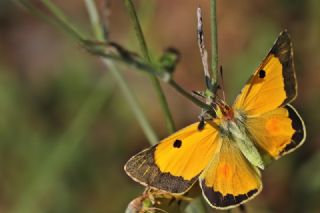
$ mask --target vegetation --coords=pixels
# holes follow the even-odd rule
[[[123,166],[127,159],[142,148],[156,142],[173,131],[195,121],[201,111],[196,100],[188,95],[191,90],[205,90],[196,36],[196,8],[199,2],[135,0],[136,12],[130,0],[119,1],[115,0],[101,1],[86,0],[77,2],[16,0],[17,5],[7,0],[0,3],[0,116],[0,156],[1,160],[0,179],[0,212],[23,212],[123,212],[130,201],[142,193],[143,187],[132,182],[124,173]],[[300,150],[274,163],[263,172],[264,190],[261,195],[247,205],[248,212],[311,212],[319,212],[320,206],[317,201],[320,195],[320,152],[318,124],[320,99],[318,83],[320,41],[319,14],[320,5],[317,0],[297,1],[274,1],[221,2],[217,5],[219,29],[219,64],[223,65],[225,72],[225,88],[230,103],[246,80],[267,52],[279,32],[286,27],[292,35],[295,51],[295,60],[299,85],[299,97],[294,104],[305,120],[308,132],[307,141]],[[172,75],[160,59],[168,55],[164,50],[171,45],[182,54],[178,64],[174,54],[168,64],[177,67]],[[201,0],[204,12],[206,38],[209,45],[210,19],[209,1]],[[198,200],[194,212],[204,205]],[[111,41],[122,46],[109,45]]]

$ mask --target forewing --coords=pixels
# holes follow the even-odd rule
[[[207,165],[210,160],[217,151],[217,146],[216,139],[218,135],[218,131],[214,127],[207,123],[203,129],[199,130],[198,127],[199,123],[194,123],[168,137],[156,145],[144,150],[131,158],[125,165],[125,172],[136,181],[146,186],[152,187],[172,193],[182,193],[186,191],[190,188]]]
[[[301,118],[296,110],[292,106],[288,105],[264,114],[258,117],[248,117],[246,124],[249,132],[252,136],[254,142],[273,158],[276,159],[287,153],[291,152],[297,148],[302,145],[305,140],[306,132],[303,120]]]
[[[259,115],[290,103],[297,96],[297,86],[293,61],[293,53],[292,44],[288,34],[285,30],[279,36],[269,53],[262,63],[254,73],[242,90],[238,96],[234,104],[234,109],[239,109],[250,115]]]
[[[224,209],[232,208],[246,202],[256,196],[262,189],[262,185],[259,172],[255,167],[253,167],[243,155],[237,146],[233,142],[226,138],[225,138],[220,142],[221,146],[220,152],[213,158],[210,164],[200,176],[200,184],[204,196],[210,205],[215,208]]]

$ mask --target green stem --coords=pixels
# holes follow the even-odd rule
[[[102,26],[99,20],[100,20],[97,11],[94,0],[84,0],[86,5],[92,26],[95,37],[99,40],[103,41],[104,39],[103,31]]]
[[[81,35],[77,33],[73,33],[77,31],[70,30],[73,28],[71,24],[67,23],[62,23],[62,20],[57,17],[51,17],[46,14],[40,11],[27,1],[21,0],[16,0],[19,2],[27,9],[36,16],[44,20],[50,24],[55,25],[63,30],[67,33],[72,36],[78,41],[89,51],[93,54],[106,58],[113,61],[118,61],[130,65],[139,70],[145,71],[164,80],[165,82],[170,84],[177,92],[182,94],[185,97],[193,102],[197,105],[206,109],[208,109],[208,106],[196,99],[175,82],[168,77],[169,74],[158,69],[154,66],[142,62],[138,60],[134,60],[129,58],[125,58],[111,53],[110,54],[100,50],[96,50],[92,51],[90,47],[86,43],[87,40],[83,40]],[[91,13],[89,13],[92,23],[98,24],[99,22],[94,21],[96,16],[96,12],[95,5],[89,5]],[[99,38],[103,37],[103,32],[95,30],[95,33],[97,33],[96,37]],[[91,0],[86,0],[85,3],[90,4],[95,3]],[[56,12],[60,10],[56,7],[54,7]],[[60,11],[54,14],[62,14]],[[98,28],[95,25],[94,29]],[[65,17],[63,20],[66,20]]]
[[[115,65],[111,60],[106,59],[102,59],[103,63],[108,67],[108,70],[116,81],[124,95],[132,110],[134,114],[145,134],[150,144],[154,145],[158,143],[158,139],[155,132],[154,131],[150,124],[136,99],[135,95],[134,95],[124,79]]]
[[[161,107],[165,116],[165,120],[167,128],[169,133],[172,133],[176,131],[176,130],[173,118],[171,113],[164,93],[161,87],[159,80],[154,76],[149,75],[154,86],[158,97],[160,102]]]
[[[75,39],[81,42],[83,40],[83,36],[70,25],[67,24],[69,23],[65,23],[60,19],[51,17],[46,13],[41,11],[32,4],[27,0],[15,0],[15,1],[26,9],[32,14],[38,17],[46,22],[51,25],[53,25],[60,28],[64,31],[70,36]]]
[[[144,57],[147,62],[151,63],[151,59],[146,42],[144,37],[140,23],[134,6],[131,0],[124,0],[127,10],[130,16],[131,20],[133,24],[134,30],[136,34],[139,44],[141,51]]]
[[[172,79],[169,82],[169,84],[181,94],[185,97],[193,102],[193,103],[202,108],[208,110],[210,109],[210,106],[201,101],[197,99],[188,92],[187,92],[178,84]]]
[[[171,76],[169,73],[165,72],[159,72],[159,70],[158,68],[154,66],[150,66],[149,64],[146,64],[138,60],[132,59],[133,58],[124,57],[111,53],[105,53],[104,51],[98,50],[93,50],[89,48],[87,50],[95,55],[100,56],[107,59],[117,62],[122,63],[128,66],[131,66],[136,69],[158,77],[167,83],[170,80]]]
[[[83,41],[85,37],[85,36],[82,35],[73,25],[69,24],[69,22],[61,10],[54,4],[49,0],[42,0],[42,2],[49,10],[59,22],[60,24],[68,33],[74,37],[79,41]]]
[[[149,141],[153,145],[158,143],[158,139],[154,131],[142,110],[135,96],[131,90],[115,65],[111,60],[102,57],[102,61],[107,67],[111,74],[117,82],[120,88],[134,113],[135,116]],[[93,29],[98,29],[96,28],[102,27],[97,19],[98,13],[94,0],[85,0],[86,7],[87,7]],[[95,30],[94,32],[97,39],[101,39],[104,40],[103,31],[101,30]]]
[[[140,48],[145,60],[150,64],[152,64],[152,62],[148,49],[142,30],[135,8],[131,0],[124,0],[127,9],[132,21],[134,28],[139,44]],[[150,75],[151,80],[156,90],[158,97],[160,101],[160,104],[165,115],[166,125],[168,129],[169,132],[171,133],[175,131],[175,127],[171,112],[170,111],[167,101],[162,89],[159,81],[154,75]]]
[[[81,43],[85,40],[83,36],[70,24],[68,22],[64,15],[57,6],[53,4],[48,0],[43,0],[44,5],[47,6],[48,10],[52,13],[54,17],[51,17],[46,14],[41,12],[31,4],[27,1],[22,0],[18,0],[21,4],[29,10],[35,15],[42,18],[50,24],[53,24],[61,28],[70,35],[74,38]],[[126,96],[131,98],[127,98],[130,108],[134,111],[138,121],[145,134],[147,138],[151,144],[156,144],[158,141],[158,139],[155,132],[152,128],[134,96],[131,91],[125,83],[125,81],[122,77],[119,72],[109,59],[111,68],[110,67],[110,72],[118,82],[122,91]],[[90,18],[96,26],[100,23],[96,21],[95,16],[97,16],[97,12],[95,15],[95,5],[90,5]],[[103,38],[103,31],[95,31],[97,38]],[[94,3],[93,1],[87,0],[86,3],[90,4]],[[97,29],[97,26],[94,28]]]
[[[217,88],[217,83],[218,63],[218,49],[217,23],[216,4],[216,0],[210,0],[211,6],[210,4],[211,18],[211,40],[212,50],[211,57],[211,61],[212,67],[211,65],[212,71],[211,76],[211,80],[213,87],[214,90],[218,89]],[[216,91],[212,91],[215,96]]]
[[[15,0],[18,2],[32,13],[52,25],[54,25],[60,28],[69,35],[71,36],[83,45],[86,45],[86,39],[70,24],[59,9],[48,0],[42,0],[45,5],[48,6],[49,11],[55,16],[51,17],[47,13],[43,13],[27,1],[23,0]],[[163,76],[163,72],[161,75],[161,72],[153,66],[136,61],[128,60],[119,56],[114,55],[105,53],[104,55],[100,52],[97,54],[106,58],[110,58],[109,61],[114,60],[120,61],[125,63],[129,65],[133,65],[135,68],[143,70],[148,72],[156,76],[157,74],[160,78],[167,79],[169,78]],[[209,106],[201,102],[191,95],[181,87],[173,80],[164,81],[168,83],[177,91],[187,98],[200,107],[207,109],[209,108]],[[157,137],[143,113],[141,113],[143,116],[137,120],[144,120],[140,125],[144,128],[144,126],[150,126],[146,128],[147,129],[143,129],[149,140],[151,144],[155,143]],[[95,21],[98,13],[96,12],[95,5],[90,5],[90,18],[95,25],[94,29],[98,29],[99,22]],[[103,32],[99,30],[94,30],[97,38],[103,37]],[[137,100],[136,100],[131,103],[135,102],[134,106],[129,105],[132,109],[139,108]],[[94,4],[93,0],[86,0],[86,4]],[[131,89],[126,90],[132,94]],[[55,17],[58,15],[63,17]],[[122,92],[126,92],[123,88]]]

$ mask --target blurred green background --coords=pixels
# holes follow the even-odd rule
[[[132,112],[118,86],[98,59],[86,52],[64,33],[28,13],[12,1],[0,0],[0,212],[27,212],[60,213],[77,212],[81,213],[124,212],[128,203],[142,192],[143,187],[131,180],[123,171],[123,166],[130,156],[149,145]],[[305,144],[295,152],[270,165],[263,173],[264,191],[246,206],[249,212],[320,212],[320,133],[319,129],[320,115],[320,2],[316,0],[262,0],[258,1],[218,0],[219,63],[224,66],[226,94],[230,103],[269,50],[278,34],[285,28],[291,33],[295,52],[294,56],[299,86],[299,96],[293,104],[305,120],[308,135]],[[209,48],[209,0],[190,1],[178,0],[135,0],[138,11],[152,56],[157,59],[168,46],[175,47],[181,52],[182,56],[174,77],[187,91],[204,89],[202,70],[196,38],[196,8],[199,4],[203,7],[207,44]],[[125,66],[120,66],[122,72],[160,138],[167,136],[164,120],[155,92],[145,74],[135,71]],[[136,52],[140,50],[122,0],[110,0],[109,34],[111,39]],[[181,128],[196,120],[201,110],[167,85],[163,85],[177,127]],[[55,0],[56,4],[62,8],[73,23],[89,35],[91,28],[83,1],[71,1]],[[99,6],[103,1],[96,0]]]

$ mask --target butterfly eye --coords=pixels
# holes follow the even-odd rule
[[[260,70],[259,73],[259,78],[263,79],[266,75],[266,74],[265,70]]]
[[[176,148],[180,148],[182,144],[182,141],[177,139],[178,140],[175,140],[174,144],[173,142],[173,147]]]

